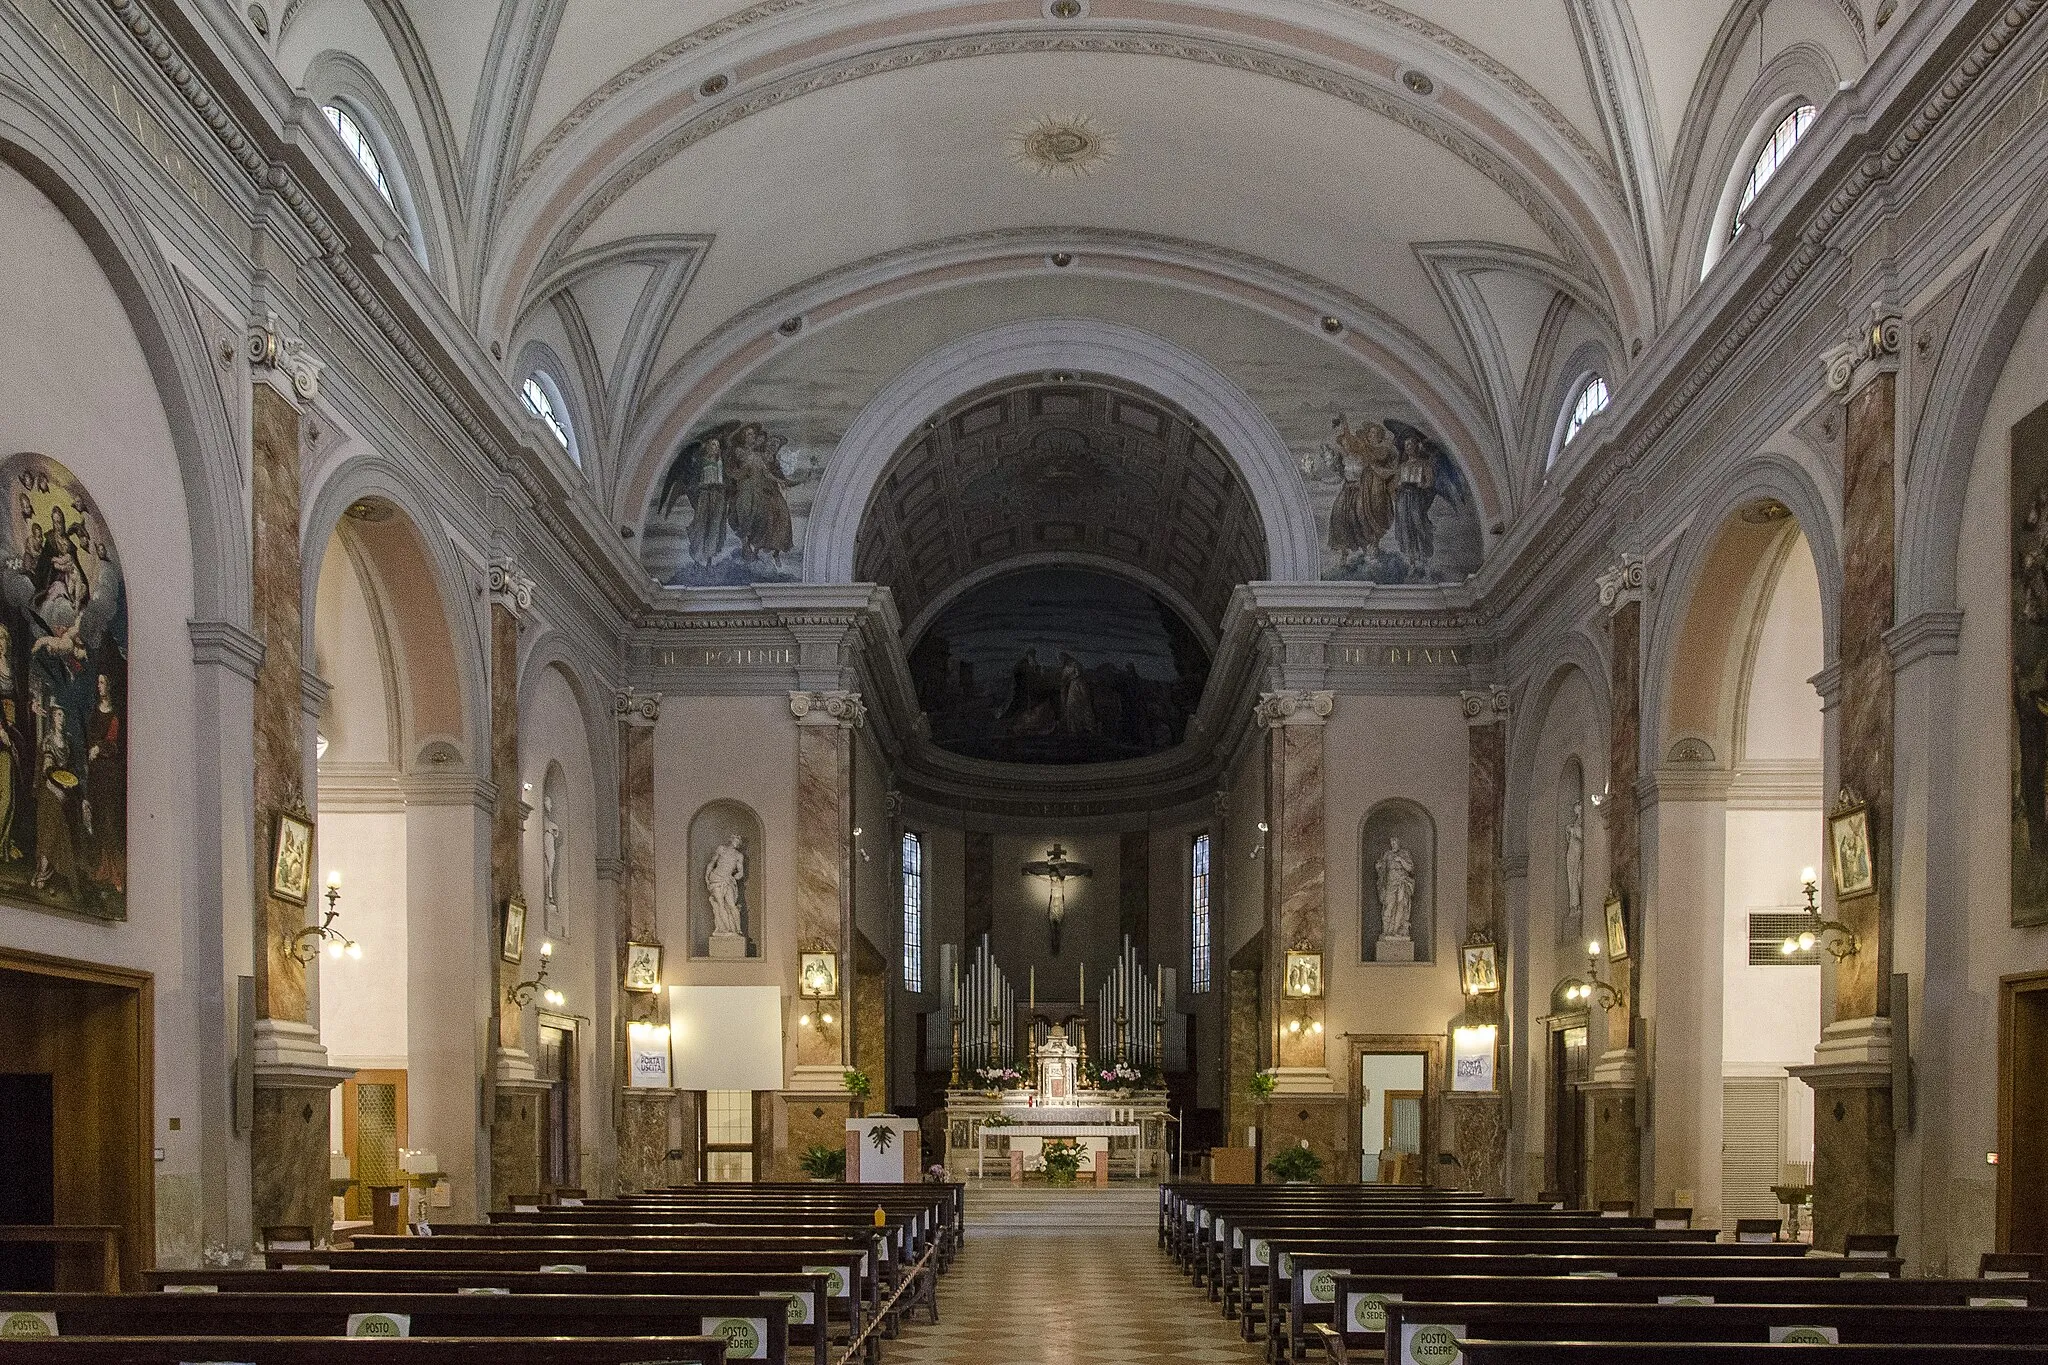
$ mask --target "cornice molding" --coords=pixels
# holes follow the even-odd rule
[[[1884,632],[1882,639],[1895,672],[1902,672],[1925,660],[1955,656],[1959,651],[1964,615],[1963,610],[1926,610],[1917,613]]]
[[[250,682],[256,678],[265,655],[265,644],[259,636],[236,624],[193,620],[187,623],[194,665],[223,667]]]

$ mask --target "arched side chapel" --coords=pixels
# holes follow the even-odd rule
[[[1046,1022],[1089,1020],[1091,1060],[1138,1066],[1192,1175],[1211,1149],[1308,1147],[1327,1181],[1417,1181],[1584,1205],[1683,1206],[1714,1226],[1781,1211],[1771,1186],[1809,1186],[1815,1244],[1892,1231],[1918,1271],[1969,1274],[1983,1251],[2048,1247],[2048,1155],[2030,1135],[2048,1029],[2048,740],[2027,708],[2048,695],[2030,500],[2048,484],[2048,199],[2028,190],[2048,152],[2034,83],[2048,35],[2026,5],[1738,4],[1710,35],[1634,7],[1619,86],[1579,83],[1568,28],[1507,14],[1449,31],[1291,4],[1175,16],[1172,42],[1138,53],[1123,17],[1023,6],[958,52],[959,4],[911,5],[886,34],[854,6],[630,36],[571,22],[517,54],[468,21],[328,0],[263,17],[45,0],[0,15],[0,449],[70,470],[105,525],[57,527],[36,488],[11,497],[0,585],[0,1001],[54,1000],[3,1039],[30,1060],[86,1035],[90,992],[121,1001],[129,1063],[94,1077],[115,1178],[54,1191],[58,1221],[119,1224],[126,1265],[238,1264],[272,1228],[360,1222],[374,1186],[404,1186],[414,1221],[473,1223],[520,1195],[799,1177],[805,1155],[882,1112],[921,1124],[917,1166],[965,1172],[953,1035],[994,1028],[988,1063],[1015,1061]],[[125,791],[123,896],[87,904],[39,850],[106,843],[88,794]],[[1050,88],[1101,90],[1069,165],[1033,139]],[[128,681],[96,720],[55,716],[87,660],[117,657]],[[1220,184],[1288,186],[1236,207],[1172,171],[1190,138],[1211,147]],[[93,546],[117,549],[126,627],[89,610]],[[53,1137],[79,1082],[25,1062],[6,1077],[51,1075]],[[1354,214],[1306,188],[1334,177],[1367,197]],[[1377,189],[1389,163],[1431,203]]]

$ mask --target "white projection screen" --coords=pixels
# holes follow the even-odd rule
[[[779,1090],[783,1088],[783,1037],[781,990],[776,986],[677,986],[670,987],[670,1022],[675,1088],[683,1090]]]

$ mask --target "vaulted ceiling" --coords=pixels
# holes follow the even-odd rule
[[[1538,481],[1554,381],[1571,353],[1594,347],[1617,378],[1699,280],[1700,237],[1757,122],[1782,98],[1826,100],[1896,29],[1893,0],[1200,0],[467,0],[289,0],[262,33],[282,72],[316,99],[354,90],[384,115],[422,219],[432,272],[515,382],[537,346],[562,359],[594,496],[620,525],[638,521],[650,480],[693,421],[802,329],[809,335],[894,300],[1001,283],[1066,252],[1086,271],[1249,307],[1356,355],[1448,434],[1504,518]],[[1198,351],[1203,322],[1170,339]]]
[[[1001,566],[1048,560],[1097,561],[1140,580],[1208,629],[1212,646],[1234,585],[1265,577],[1266,549],[1257,510],[1231,462],[1187,415],[1156,397],[1099,377],[1064,376],[1000,384],[968,396],[935,415],[890,463],[862,521],[855,577],[892,588],[910,642],[941,606]]]

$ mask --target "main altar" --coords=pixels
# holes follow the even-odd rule
[[[1042,1174],[1045,1144],[1054,1139],[1070,1141],[1080,1147],[1082,1176],[1095,1179],[1099,1167],[1112,1179],[1160,1179],[1165,1175],[1170,1117],[1165,1089],[1144,1084],[1145,1070],[1127,1061],[1114,1062],[1106,1071],[1111,1084],[1092,1083],[1085,1053],[1085,1023],[1079,1020],[1079,1043],[1068,1036],[1064,1021],[1032,1020],[1032,1043],[1028,1071],[1020,1072],[999,1064],[980,1069],[987,1075],[981,1088],[957,1084],[949,1088],[947,1106],[947,1167],[952,1178]]]

